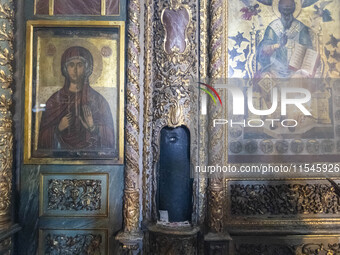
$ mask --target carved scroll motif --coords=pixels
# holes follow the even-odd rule
[[[140,92],[140,82],[139,84],[140,70],[139,62],[140,52],[139,38],[140,32],[140,0],[130,0],[128,8],[128,54],[127,81],[127,90],[126,88],[127,100],[126,112],[127,120],[125,130],[126,143],[125,152],[125,160],[126,164],[125,169],[124,221],[124,231],[131,232],[138,231],[139,222],[139,218],[132,215],[131,210],[136,211],[139,215],[139,134],[139,114],[140,108],[139,104]],[[132,196],[129,194],[135,194]],[[131,209],[130,206],[134,206]]]
[[[165,125],[169,124],[173,126],[179,126],[185,124],[183,119],[188,118],[192,118],[189,113],[190,109],[190,102],[195,93],[189,90],[189,82],[191,78],[195,78],[196,68],[197,63],[195,46],[196,42],[195,24],[191,21],[191,12],[197,7],[190,1],[162,1],[155,4],[157,11],[155,11],[154,51],[154,65],[155,75],[153,95],[154,115],[153,113],[154,122],[160,122],[156,124],[156,130]],[[176,12],[182,10],[189,15],[189,19],[187,25],[179,25],[180,31],[176,30],[169,34],[169,28],[166,24],[171,23],[164,20],[165,16],[168,11],[170,21]],[[178,33],[180,34],[184,33],[186,39],[180,40],[177,46],[167,48],[163,42],[171,42],[177,38]],[[183,52],[179,49],[185,49]]]
[[[140,45],[140,13],[142,1],[138,0],[130,0],[128,4],[128,20],[127,24],[128,35],[127,80],[126,93],[127,97],[126,110],[125,109],[126,115],[125,136],[126,140],[125,145],[125,161],[124,202],[123,212],[124,220],[124,230],[119,233],[116,238],[122,245],[123,249],[126,249],[129,254],[134,250],[138,250],[143,237],[140,228],[139,216],[140,214],[140,179],[139,175],[140,171],[139,164],[140,152],[139,148],[140,132],[139,126],[140,122],[139,118],[140,114],[140,67],[139,63],[141,54]]]
[[[12,238],[7,238],[3,240],[0,243],[0,254],[4,254],[7,255],[11,254],[12,242]]]
[[[125,189],[124,200],[124,209],[125,227],[127,231],[132,231],[138,229],[139,221],[139,212],[140,208],[139,207],[139,203],[135,202],[139,200],[139,190],[129,189]]]
[[[198,141],[197,114],[198,90],[190,87],[190,80],[197,80],[198,51],[197,44],[197,19],[196,15],[197,5],[197,1],[187,0],[167,0],[163,1],[154,1],[153,42],[152,85],[152,96],[146,100],[152,100],[153,111],[152,118],[152,145],[153,165],[150,171],[153,179],[151,195],[155,196],[157,187],[156,173],[158,157],[160,148],[159,135],[163,127],[167,126],[175,128],[184,125],[189,129],[191,138],[190,151],[190,158],[193,165],[197,165],[198,151]],[[156,202],[154,197],[152,197],[152,210],[153,214],[151,218],[155,219],[157,218],[155,206]],[[197,203],[196,198],[196,192],[193,192],[193,210],[195,213]],[[193,189],[195,190],[198,184],[194,182]],[[175,19],[177,22],[170,22]]]
[[[100,248],[103,242],[101,234],[78,234],[74,236],[70,236],[63,234],[48,234],[45,239],[46,244],[45,245],[45,254],[61,254],[60,252],[62,251],[62,254],[96,254],[101,255],[101,250]]]
[[[197,239],[195,236],[191,237],[185,237],[181,236],[179,237],[167,235],[165,235],[157,233],[153,233],[151,234],[150,235],[150,244],[151,254],[174,254],[172,255],[179,254],[197,254]]]
[[[288,184],[272,185],[256,184],[252,185],[236,184],[230,185],[231,214],[239,216],[257,216],[290,215],[308,215],[325,214],[332,215],[340,214],[340,206],[339,199],[334,192],[332,187],[330,185],[322,184]]]
[[[147,0],[145,6],[145,21],[144,28],[145,26],[144,43],[144,94],[143,133],[143,177],[142,175],[143,183],[143,220],[151,220],[152,197],[151,192],[152,185],[149,184],[152,183],[152,173],[151,175],[153,161],[152,144],[152,135],[153,129],[152,125],[153,116],[152,92],[153,94],[152,80],[152,76],[153,68],[152,70],[153,54],[153,40],[154,36],[153,29],[153,16],[154,12],[153,5],[153,0]]]
[[[299,254],[307,255],[311,255],[338,254],[340,251],[340,243],[330,243],[326,244],[320,243],[308,243],[304,244],[296,245],[281,244],[283,245],[277,244],[241,244],[236,246],[236,250],[235,255],[270,255],[274,254],[285,255],[301,255]]]
[[[223,72],[222,44],[223,29],[222,14],[223,4],[223,0],[212,0],[210,3],[210,15],[211,19],[210,24],[210,32],[211,36],[209,48],[210,63],[209,68],[209,73],[212,85],[217,79],[222,78]],[[223,179],[211,179],[208,190],[209,190],[209,216],[210,214],[209,223],[210,231],[216,233],[221,233],[223,230],[224,201],[223,194]],[[222,126],[217,127],[209,126],[209,165],[217,165],[223,162],[223,130]],[[212,119],[217,119],[221,117],[221,111],[210,99],[209,104],[209,123],[212,123]]]
[[[89,211],[96,211],[101,209],[102,184],[100,180],[68,180],[50,179],[48,185],[48,210],[67,210],[80,211],[84,210]]]
[[[0,4],[0,96],[0,172],[0,229],[5,229],[11,225],[11,201],[12,179],[13,144],[12,123],[12,116],[10,111],[10,107],[12,103],[12,91],[10,87],[13,81],[13,70],[12,66],[13,56],[13,24],[14,20],[13,1],[1,1]]]
[[[210,230],[215,231],[213,232],[219,233],[223,232],[223,220],[224,202],[223,204],[224,196],[224,191],[223,187],[220,187],[219,183],[215,183],[215,184],[210,183],[209,190],[209,198],[208,203],[210,211],[209,218],[209,222]]]
[[[200,41],[200,75],[201,79],[206,79],[208,75],[208,65],[209,61],[208,54],[208,26],[209,14],[208,10],[209,2],[208,0],[200,0],[200,36],[199,34]],[[208,164],[208,149],[206,145],[208,144],[208,122],[207,115],[200,114],[199,120],[200,124],[199,137],[200,137],[199,156],[199,165],[203,166]],[[207,199],[206,190],[208,182],[206,178],[199,178],[199,204],[201,205],[199,208],[199,219],[201,224],[204,224],[206,215],[207,207]],[[205,95],[202,94],[200,100],[202,100]]]

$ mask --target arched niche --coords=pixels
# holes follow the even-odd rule
[[[157,170],[157,194],[156,205],[157,203],[158,220],[160,210],[168,212],[169,222],[176,222],[191,221],[191,219],[193,208],[192,198],[193,186],[193,179],[190,178],[190,131],[184,126],[175,128],[165,127],[161,130],[160,139],[160,153],[159,162]]]

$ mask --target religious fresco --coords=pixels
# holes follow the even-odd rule
[[[48,158],[83,159],[113,159],[117,160],[121,143],[118,135],[122,133],[120,122],[124,120],[120,118],[122,109],[120,93],[121,78],[119,74],[121,50],[118,29],[92,28],[77,28],[66,27],[62,28],[35,28],[33,40],[32,81],[28,79],[26,85],[32,94],[27,96],[27,108],[31,108],[32,112],[26,116],[29,125],[27,137],[30,146],[29,150],[33,158],[44,159]]]
[[[258,1],[252,0],[234,0],[228,2],[228,52],[229,70],[228,78],[254,78],[261,74],[270,73],[271,77],[280,78],[285,78],[293,76],[293,71],[288,69],[295,48],[306,48],[318,53],[322,59],[322,69],[318,68],[317,72],[311,76],[321,78],[323,77],[340,78],[340,31],[339,27],[340,17],[339,11],[340,7],[340,3],[336,1],[304,0],[262,0]],[[294,74],[299,77],[304,77],[310,75],[301,71],[299,66],[300,74]],[[287,22],[282,14],[288,10]],[[281,12],[279,6],[280,1],[282,5]],[[289,8],[293,9],[289,15]],[[304,59],[305,54],[302,54]]]
[[[245,116],[233,116],[237,122],[243,119],[247,122],[259,119],[265,123],[262,127],[255,128],[241,125],[228,126],[228,160],[237,162],[256,161],[251,155],[260,156],[264,162],[291,161],[304,161],[308,160],[321,161],[337,161],[336,157],[340,152],[340,106],[339,102],[340,88],[340,1],[304,0],[233,0],[228,2],[228,9],[227,22],[228,33],[227,37],[228,67],[227,73],[229,80],[243,80],[241,87],[245,93],[252,89],[252,104],[258,110],[270,110],[274,100],[273,88],[278,90],[277,98],[281,98],[281,88],[289,87],[309,89],[311,96],[311,100],[303,106],[312,114],[306,117],[295,105],[289,105],[283,117],[280,100],[276,111],[266,116],[258,116],[249,111]],[[294,120],[296,125],[288,125],[290,121],[281,126],[281,122],[286,120]],[[228,118],[232,116],[231,109],[229,109]],[[276,123],[265,119],[276,119]]]

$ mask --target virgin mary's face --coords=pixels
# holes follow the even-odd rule
[[[83,60],[79,59],[75,58],[77,59],[73,59],[67,62],[66,66],[68,75],[71,83],[80,84],[81,84],[84,82],[85,70],[85,62],[84,64]]]

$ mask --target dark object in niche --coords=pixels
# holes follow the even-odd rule
[[[171,222],[191,221],[192,205],[192,180],[190,177],[190,135],[189,130],[185,127],[172,128],[166,127],[161,130],[160,147],[160,155],[158,176],[157,207],[158,210],[168,210],[169,220]]]

